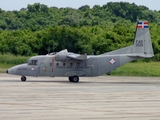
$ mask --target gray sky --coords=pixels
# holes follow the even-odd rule
[[[26,8],[28,4],[40,3],[43,4],[47,5],[48,7],[53,6],[55,6],[59,8],[62,7],[67,7],[78,8],[82,6],[83,5],[88,5],[92,7],[95,5],[101,5],[101,6],[107,3],[108,2],[112,1],[113,2],[118,2],[123,1],[133,3],[133,2],[138,5],[143,5],[149,7],[149,9],[154,10],[160,10],[160,0],[0,0],[0,8],[4,10],[20,10],[22,8]]]

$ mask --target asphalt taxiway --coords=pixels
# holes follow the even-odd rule
[[[160,78],[156,77],[122,77],[104,76],[89,78],[80,78],[80,83],[72,83],[68,82],[68,78],[62,77],[51,78],[49,77],[39,77],[41,78],[28,77],[26,82],[20,82],[20,76],[16,76],[4,74],[0,74],[0,120],[81,120],[120,120],[160,120]]]

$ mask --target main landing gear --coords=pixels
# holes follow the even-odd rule
[[[71,76],[73,77],[69,77],[69,81],[71,82],[78,83],[79,81],[79,77],[77,76]]]
[[[21,79],[21,81],[25,82],[26,81],[26,77],[24,76],[22,76]]]
[[[71,76],[73,77],[69,77],[69,81],[71,82],[78,83],[79,81],[79,77],[77,76]],[[22,76],[21,79],[21,81],[25,82],[27,78],[24,76]]]

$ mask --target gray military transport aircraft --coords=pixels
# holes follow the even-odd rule
[[[148,23],[147,21],[139,21],[137,24],[135,37],[134,40],[134,44],[130,46],[113,51],[109,52],[99,55],[91,55],[83,54],[83,55],[72,53],[67,51],[67,49],[61,51],[53,55],[53,54],[37,56],[32,57],[24,64],[18,65],[8,69],[5,73],[17,75],[21,75],[21,81],[26,81],[26,77],[24,76],[33,76],[37,77],[40,76],[61,77],[68,77],[70,82],[79,82],[79,77],[86,77],[99,76],[108,73],[117,68],[129,62],[143,58],[149,58],[154,56],[149,30]]]

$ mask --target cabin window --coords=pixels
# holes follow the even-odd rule
[[[59,63],[57,63],[56,66],[59,66]]]
[[[70,63],[70,66],[73,66],[73,63]]]
[[[77,66],[80,66],[80,63],[77,63]]]
[[[63,66],[66,66],[66,63],[63,63]]]

